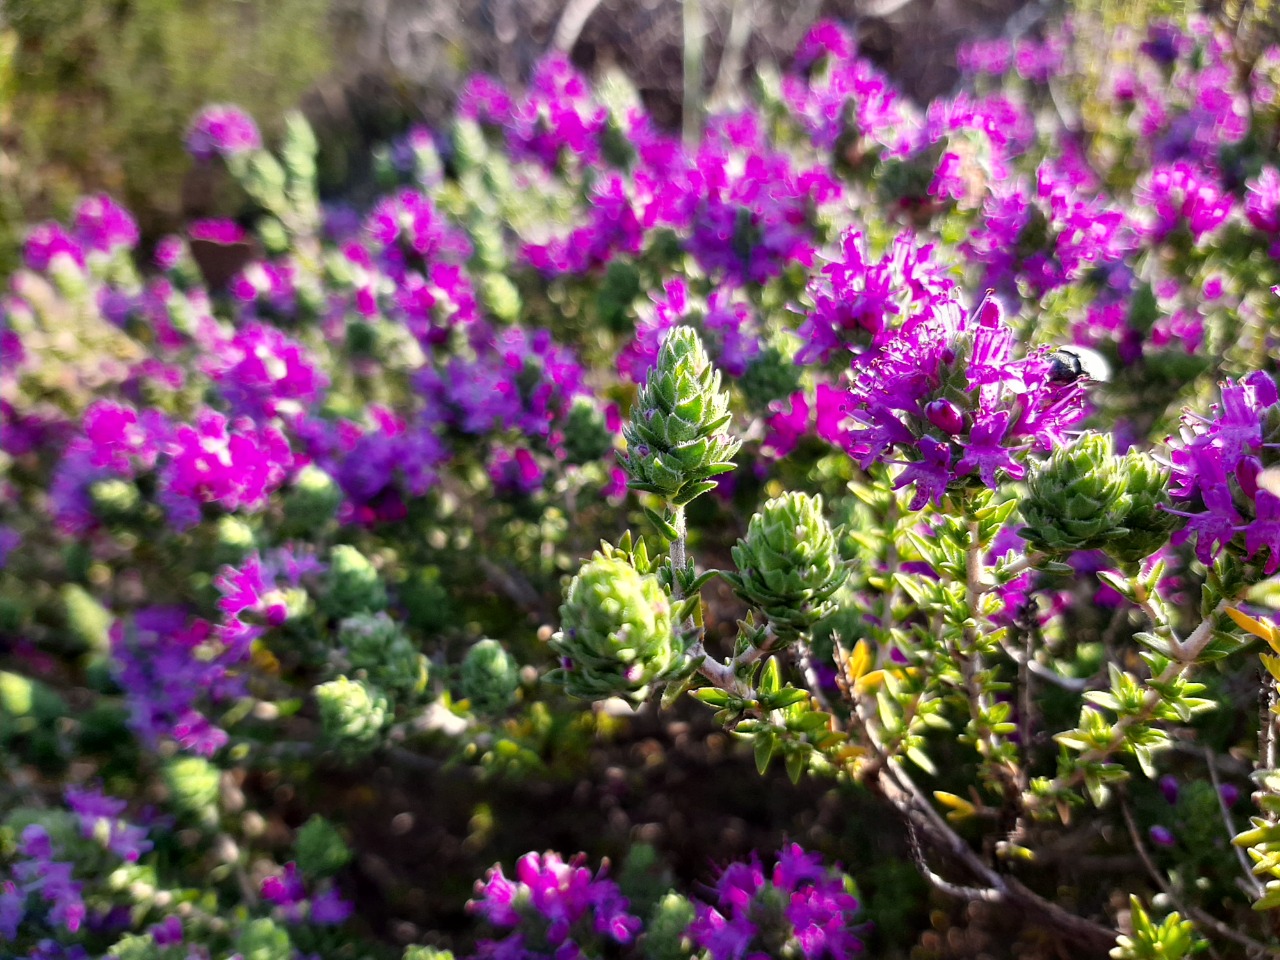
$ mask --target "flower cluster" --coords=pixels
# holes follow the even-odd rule
[[[121,816],[127,807],[125,801],[104,795],[99,788],[68,786],[64,797],[71,812],[57,811],[21,827],[11,879],[0,879],[0,943],[17,941],[21,926],[53,932],[63,936],[74,936],[84,925],[101,921],[102,917],[91,913],[85,898],[85,886],[96,879],[85,870],[85,864],[94,860],[96,850],[106,851],[118,862],[134,863],[153,848],[146,829],[126,822]]]
[[[468,907],[492,925],[510,931],[502,939],[481,941],[476,960],[586,960],[601,943],[631,944],[641,926],[641,919],[627,912],[629,903],[602,868],[595,876],[584,866],[585,854],[566,862],[555,852],[526,854],[517,861],[514,878],[508,879],[497,864],[485,880],[476,884],[476,897]]]
[[[291,861],[286,863],[281,874],[267,877],[261,883],[261,894],[264,900],[275,905],[289,923],[298,923],[305,918],[315,925],[326,926],[339,925],[349,918],[355,907],[328,884],[318,892],[310,892],[295,863]]]
[[[903,326],[856,375],[846,409],[854,424],[849,433],[848,448],[865,468],[877,460],[906,464],[895,485],[916,484],[912,510],[929,501],[939,503],[950,485],[976,482],[993,488],[1001,475],[1016,479],[1023,477],[1022,453],[1033,446],[1046,451],[1084,414],[1083,383],[1073,375],[1062,379],[1047,351],[1039,350],[1019,359],[1015,353],[1014,338],[997,301],[989,297],[967,316],[954,301],[935,304]]]
[[[261,144],[261,139],[257,126],[250,117],[237,107],[229,105],[212,105],[204,108],[194,119],[187,132],[186,145],[188,152],[198,160],[208,161],[216,157],[234,157],[259,148]]]
[[[840,960],[863,952],[856,917],[860,905],[849,880],[837,869],[827,869],[819,855],[806,852],[796,843],[782,849],[772,872],[767,876],[757,857],[725,867],[714,887],[715,903],[698,903],[696,919],[688,931],[696,946],[708,951],[713,960],[764,960],[790,948],[807,960]]]
[[[823,277],[810,282],[808,292],[813,304],[797,333],[804,343],[795,360],[799,363],[827,362],[839,349],[859,352],[861,348],[878,346],[897,328],[933,301],[948,299],[956,284],[933,259],[934,244],[919,244],[912,234],[900,234],[882,259],[872,263],[863,234],[850,228],[841,239],[841,258],[821,268]]]
[[[1272,464],[1271,444],[1275,444],[1280,412],[1280,397],[1273,378],[1259,371],[1236,381],[1226,380],[1221,386],[1221,401],[1205,416],[1187,413],[1171,451],[1170,495],[1177,509],[1172,511],[1187,518],[1185,526],[1174,535],[1175,544],[1195,537],[1197,558],[1208,565],[1225,546],[1235,546],[1251,559],[1266,550],[1265,571],[1268,576],[1280,569],[1280,486],[1265,472]]]

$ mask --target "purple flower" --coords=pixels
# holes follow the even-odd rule
[[[1261,232],[1272,235],[1280,234],[1280,170],[1272,166],[1265,166],[1257,177],[1246,181],[1247,193],[1245,204],[1246,216],[1252,225]]]
[[[190,239],[224,246],[245,243],[249,238],[247,231],[233,220],[225,219],[199,219],[189,222],[186,233]]]
[[[19,546],[22,540],[21,534],[12,526],[0,524],[0,570],[5,569],[10,553]]]
[[[584,956],[582,945],[597,936],[622,945],[632,943],[642,924],[639,918],[627,913],[628,903],[614,882],[605,878],[603,869],[594,876],[582,865],[586,856],[580,855],[567,863],[554,853],[524,855],[517,863],[515,880],[508,879],[497,865],[476,886],[477,898],[470,902],[467,909],[480,914],[494,926],[512,929],[501,941],[482,941],[481,958],[509,957],[533,960]],[[553,949],[551,955],[523,950],[527,940],[543,941]]]
[[[1157,164],[1135,189],[1135,199],[1152,213],[1144,232],[1155,242],[1162,242],[1179,227],[1185,225],[1195,241],[1221,224],[1230,214],[1233,199],[1223,189],[1217,178],[1208,170],[1184,160],[1169,164]]]
[[[1176,545],[1196,536],[1196,555],[1203,563],[1211,564],[1217,551],[1243,533],[1243,552],[1252,559],[1265,550],[1267,554],[1264,570],[1269,575],[1280,569],[1280,497],[1260,487],[1257,479],[1270,449],[1263,436],[1265,423],[1280,401],[1275,381],[1259,370],[1235,382],[1228,379],[1221,384],[1221,399],[1207,417],[1185,412],[1179,438],[1170,439],[1170,497],[1178,507],[1169,511],[1187,518],[1186,525],[1172,536]]]
[[[204,410],[197,416],[195,425],[182,425],[176,429],[168,446],[169,459],[162,470],[161,500],[169,510],[170,521],[181,529],[194,524],[198,518],[198,504],[217,503],[227,510],[261,508],[272,491],[283,483],[293,465],[293,456],[284,435],[275,427],[257,425],[248,417],[228,418],[212,410]]]
[[[179,917],[171,915],[160,922],[151,927],[150,932],[155,944],[161,948],[182,943],[184,935],[182,922]]]
[[[47,270],[56,262],[60,260],[81,268],[85,266],[85,252],[80,243],[66,232],[61,225],[51,222],[46,222],[35,227],[30,231],[23,245],[23,261],[29,269],[42,272]]]
[[[116,204],[105,193],[82,199],[75,209],[75,228],[80,241],[87,250],[110,253],[119,248],[132,249],[139,239],[139,231],[136,223],[126,210]]]
[[[695,903],[696,916],[687,933],[696,946],[709,952],[712,960],[741,960],[776,956],[776,945],[789,944],[808,960],[842,960],[862,951],[854,919],[859,907],[858,900],[845,889],[845,879],[838,869],[828,869],[819,857],[792,843],[782,851],[768,881],[757,857],[727,866],[714,887],[716,904]],[[780,916],[775,912],[778,902],[785,905]]]
[[[541,489],[543,483],[544,473],[531,451],[523,447],[510,450],[499,446],[493,452],[488,463],[488,472],[495,489],[501,494],[519,496],[529,496]]]
[[[19,892],[15,884],[11,881],[0,881],[0,940],[11,941],[16,940],[18,927],[25,914],[25,895]]]
[[[230,159],[261,147],[261,139],[257,126],[247,114],[235,106],[221,104],[206,106],[193,120],[186,134],[186,149],[198,161],[208,161],[219,155]]]
[[[316,894],[311,901],[310,918],[313,923],[320,925],[331,926],[338,925],[346,921],[354,911],[354,905],[345,899],[335,889],[329,889]]]
[[[185,611],[176,607],[149,607],[138,610],[130,622],[117,621],[110,630],[111,650],[118,682],[124,690],[132,727],[144,741],[153,744],[162,737],[173,737],[182,747],[210,756],[227,741],[226,733],[209,722],[198,707],[206,700],[215,703],[243,693],[242,680],[236,671],[248,658],[248,645],[227,644],[226,631],[215,632],[214,625],[202,619],[190,619]]]
[[[211,346],[212,355],[203,362],[204,372],[220,387],[234,414],[265,420],[287,412],[295,412],[320,400],[328,382],[316,363],[299,344],[271,326],[252,322],[243,326],[229,339]]]
[[[828,57],[835,61],[848,60],[854,53],[854,46],[850,36],[841,25],[831,20],[820,20],[813,25],[798,46],[794,56],[794,68],[804,71],[821,58]]]
[[[826,362],[838,350],[860,350],[869,345],[878,347],[896,328],[930,304],[948,297],[956,285],[933,259],[934,245],[918,245],[913,235],[906,233],[897,236],[890,251],[876,263],[869,260],[864,236],[851,228],[841,237],[841,259],[822,267],[822,278],[812,280],[807,290],[815,306],[797,332],[804,343],[796,358],[798,363]]]
[[[1148,829],[1149,836],[1152,842],[1159,846],[1168,847],[1175,845],[1176,839],[1172,831],[1161,825],[1155,825]]]

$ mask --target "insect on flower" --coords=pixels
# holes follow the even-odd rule
[[[1110,366],[1106,359],[1097,351],[1081,346],[1060,347],[1049,356],[1050,367],[1049,376],[1051,380],[1064,383],[1085,379],[1095,382],[1109,382],[1111,375]]]

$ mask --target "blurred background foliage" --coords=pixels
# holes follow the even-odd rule
[[[357,198],[370,183],[369,147],[404,131],[410,124],[446,118],[462,78],[481,70],[518,85],[536,59],[553,46],[569,50],[578,66],[590,72],[619,67],[631,77],[652,115],[673,129],[681,122],[682,0],[71,0],[3,0],[0,4],[0,272],[11,270],[27,224],[68,215],[76,197],[103,189],[136,214],[143,232],[145,247],[187,217],[220,214],[217,185],[183,153],[182,136],[193,113],[207,102],[235,102],[257,118],[269,140],[279,132],[284,111],[300,104],[321,135],[321,192]],[[955,83],[954,50],[966,38],[1000,32],[1014,11],[1030,10],[1014,28],[1022,31],[1052,11],[1052,4],[1005,0],[696,0],[705,32],[704,81],[707,90],[730,94],[759,62],[784,62],[804,32],[818,17],[832,17],[855,27],[864,51],[917,97],[930,98]]]
[[[207,102],[235,101],[264,122],[269,135],[282,114],[333,67],[330,0],[11,0],[3,5],[0,54],[0,270],[12,266],[14,246],[24,223],[66,214],[80,194],[104,189],[135,212],[145,235],[153,237],[179,221],[185,196],[199,189],[190,179],[191,162],[182,149],[182,135],[192,115]]]

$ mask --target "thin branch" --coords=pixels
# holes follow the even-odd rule
[[[1264,891],[1263,885],[1254,875],[1247,856],[1242,848],[1231,842],[1237,833],[1231,814],[1222,793],[1222,785],[1216,769],[1216,759],[1212,750],[1206,746],[1203,751],[1227,834],[1228,843],[1232,846],[1242,869],[1247,887],[1255,898],[1261,897]]]
[[[568,54],[572,49],[590,17],[600,4],[602,0],[569,0],[562,13],[553,35],[552,46],[555,50]]]
[[[1252,951],[1257,951],[1259,956],[1274,956],[1273,949],[1237,931],[1195,906],[1184,901],[1169,883],[1164,873],[1152,860],[1139,831],[1126,797],[1121,796],[1121,811],[1133,844],[1151,878],[1184,917],[1192,918],[1197,923],[1214,931],[1220,936],[1233,941]],[[1209,952],[1216,957],[1220,956],[1210,943]]]
[[[980,900],[993,903],[1001,902],[1006,896],[1003,892],[994,888],[980,888],[955,884],[944,879],[930,868],[918,838],[916,824],[909,818],[907,822],[908,843],[913,859],[922,874],[932,886],[942,892],[959,899],[970,900]]]
[[[755,0],[733,0],[730,23],[719,65],[716,78],[709,101],[716,105],[722,104],[737,87],[742,71],[747,43],[750,39],[755,18]]]
[[[701,4],[703,0],[681,0],[683,13],[683,84],[682,107],[683,138],[686,146],[691,147],[697,143],[701,134],[703,101],[703,69],[706,34],[706,27]]]

